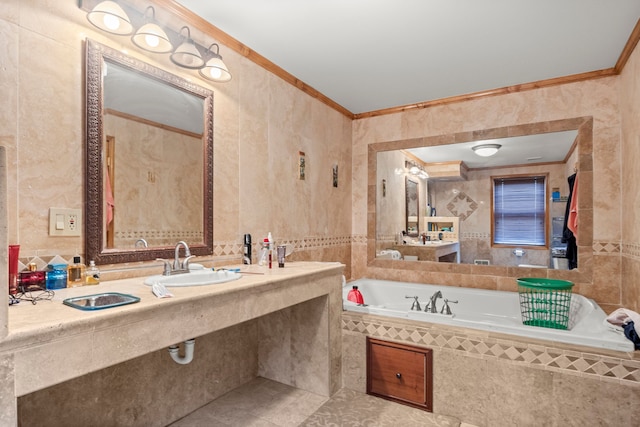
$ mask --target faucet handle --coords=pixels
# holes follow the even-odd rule
[[[188,255],[182,262],[182,269],[189,271],[189,265],[190,259],[194,258],[196,256],[192,255]]]
[[[172,268],[171,263],[167,260],[160,258],[156,258],[156,261],[160,261],[164,263],[164,267],[163,274],[164,275],[166,276],[171,275]]]
[[[457,299],[456,301],[445,299],[444,300],[444,304],[440,312],[441,314],[452,315],[452,312],[450,308],[449,303],[458,303]]]

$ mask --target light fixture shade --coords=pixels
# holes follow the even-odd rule
[[[199,71],[199,74],[206,79],[218,82],[226,82],[230,81],[232,77],[226,65],[223,61],[221,55],[219,55],[219,46],[214,42],[206,51],[212,55],[212,58],[207,61],[205,66]],[[211,49],[215,46],[216,50],[214,53]]]
[[[202,68],[199,72],[201,76],[207,79],[219,82],[225,82],[230,81],[232,77],[226,65],[222,60],[222,58],[217,58],[215,57],[209,60],[208,60],[204,68]]]
[[[147,20],[147,23],[140,27],[132,37],[132,42],[137,46],[144,50],[155,53],[167,53],[173,51],[173,46],[165,31],[157,24],[155,22],[155,10],[153,6],[148,6],[145,11],[144,15]]]
[[[170,57],[171,61],[182,67],[190,69],[200,69],[205,66],[205,62],[190,36],[190,32],[188,27],[184,26],[181,30],[186,29],[188,35],[183,43],[176,48]]]
[[[146,23],[132,36],[132,42],[141,49],[155,53],[167,53],[172,51],[173,47],[168,37],[163,29],[155,23]]]
[[[475,153],[476,154],[482,157],[488,157],[493,155],[497,153],[497,152],[501,146],[500,144],[483,144],[472,147],[472,149]]]
[[[416,175],[420,172],[420,170],[417,166],[413,165],[409,170],[409,171],[411,174]]]
[[[113,1],[107,0],[98,4],[87,14],[87,18],[91,24],[104,31],[118,35],[130,35],[134,30],[129,18],[122,8],[118,4]]]

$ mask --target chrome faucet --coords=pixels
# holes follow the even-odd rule
[[[436,306],[436,302],[438,298],[442,298],[442,295],[440,290],[439,290],[433,294],[430,298],[430,303],[426,306],[424,311],[427,312],[434,313],[438,313]]]
[[[135,243],[134,247],[137,248],[139,247],[148,248],[148,242],[143,238],[139,238]]]
[[[194,257],[190,254],[190,250],[186,242],[180,240],[175,247],[175,255],[174,259],[173,264],[169,261],[161,258],[155,259],[158,261],[162,261],[164,264],[164,268],[163,275],[167,276],[176,274],[187,273],[189,272],[189,260]],[[185,250],[185,256],[184,260],[180,261],[179,252],[182,245]]]
[[[175,256],[173,266],[173,271],[185,272],[189,272],[189,260],[193,257],[190,252],[190,250],[186,242],[180,240],[175,247]],[[180,247],[182,246],[184,247],[185,255],[185,259],[181,262],[179,257]]]

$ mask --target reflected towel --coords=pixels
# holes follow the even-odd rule
[[[400,252],[396,250],[387,249],[389,250],[384,250],[380,251],[380,255],[391,255],[391,259],[400,260],[402,257]]]
[[[623,308],[619,308],[610,314],[606,319],[610,324],[621,326],[626,325],[632,322],[636,325],[634,328],[637,334],[640,335],[640,314],[631,310]]]
[[[568,215],[567,227],[571,230],[577,241],[578,221],[578,175],[576,174],[572,192],[572,197],[570,202],[569,217]]]
[[[105,177],[105,198],[107,210],[107,225],[111,223],[113,219],[114,205],[114,199],[112,190],[110,177],[108,168],[106,168]]]

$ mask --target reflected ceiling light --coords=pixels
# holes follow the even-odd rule
[[[155,23],[155,10],[152,6],[148,6],[144,14],[147,21],[142,27],[140,27],[132,37],[132,42],[141,49],[155,53],[167,53],[172,51],[173,47],[166,33],[159,25]],[[149,10],[151,11],[151,17],[146,17]]]
[[[187,26],[183,26],[180,31],[181,35],[183,30],[187,29],[187,35],[184,42],[177,47],[171,55],[170,58],[173,63],[182,67],[190,69],[200,69],[205,66],[205,62],[190,36],[190,31]]]
[[[230,81],[232,77],[220,54],[219,53],[219,45],[213,42],[206,51],[212,56],[203,68],[199,70],[199,74],[206,79],[221,82],[225,82]],[[214,52],[210,50],[215,46],[217,50]]]
[[[93,25],[102,30],[117,35],[128,35],[133,33],[133,26],[129,18],[122,8],[118,4],[113,1],[107,0],[98,4],[87,14],[87,18]]]
[[[481,145],[473,146],[472,149],[475,153],[476,154],[482,157],[488,157],[493,155],[497,153],[501,146],[500,144],[483,144]]]

